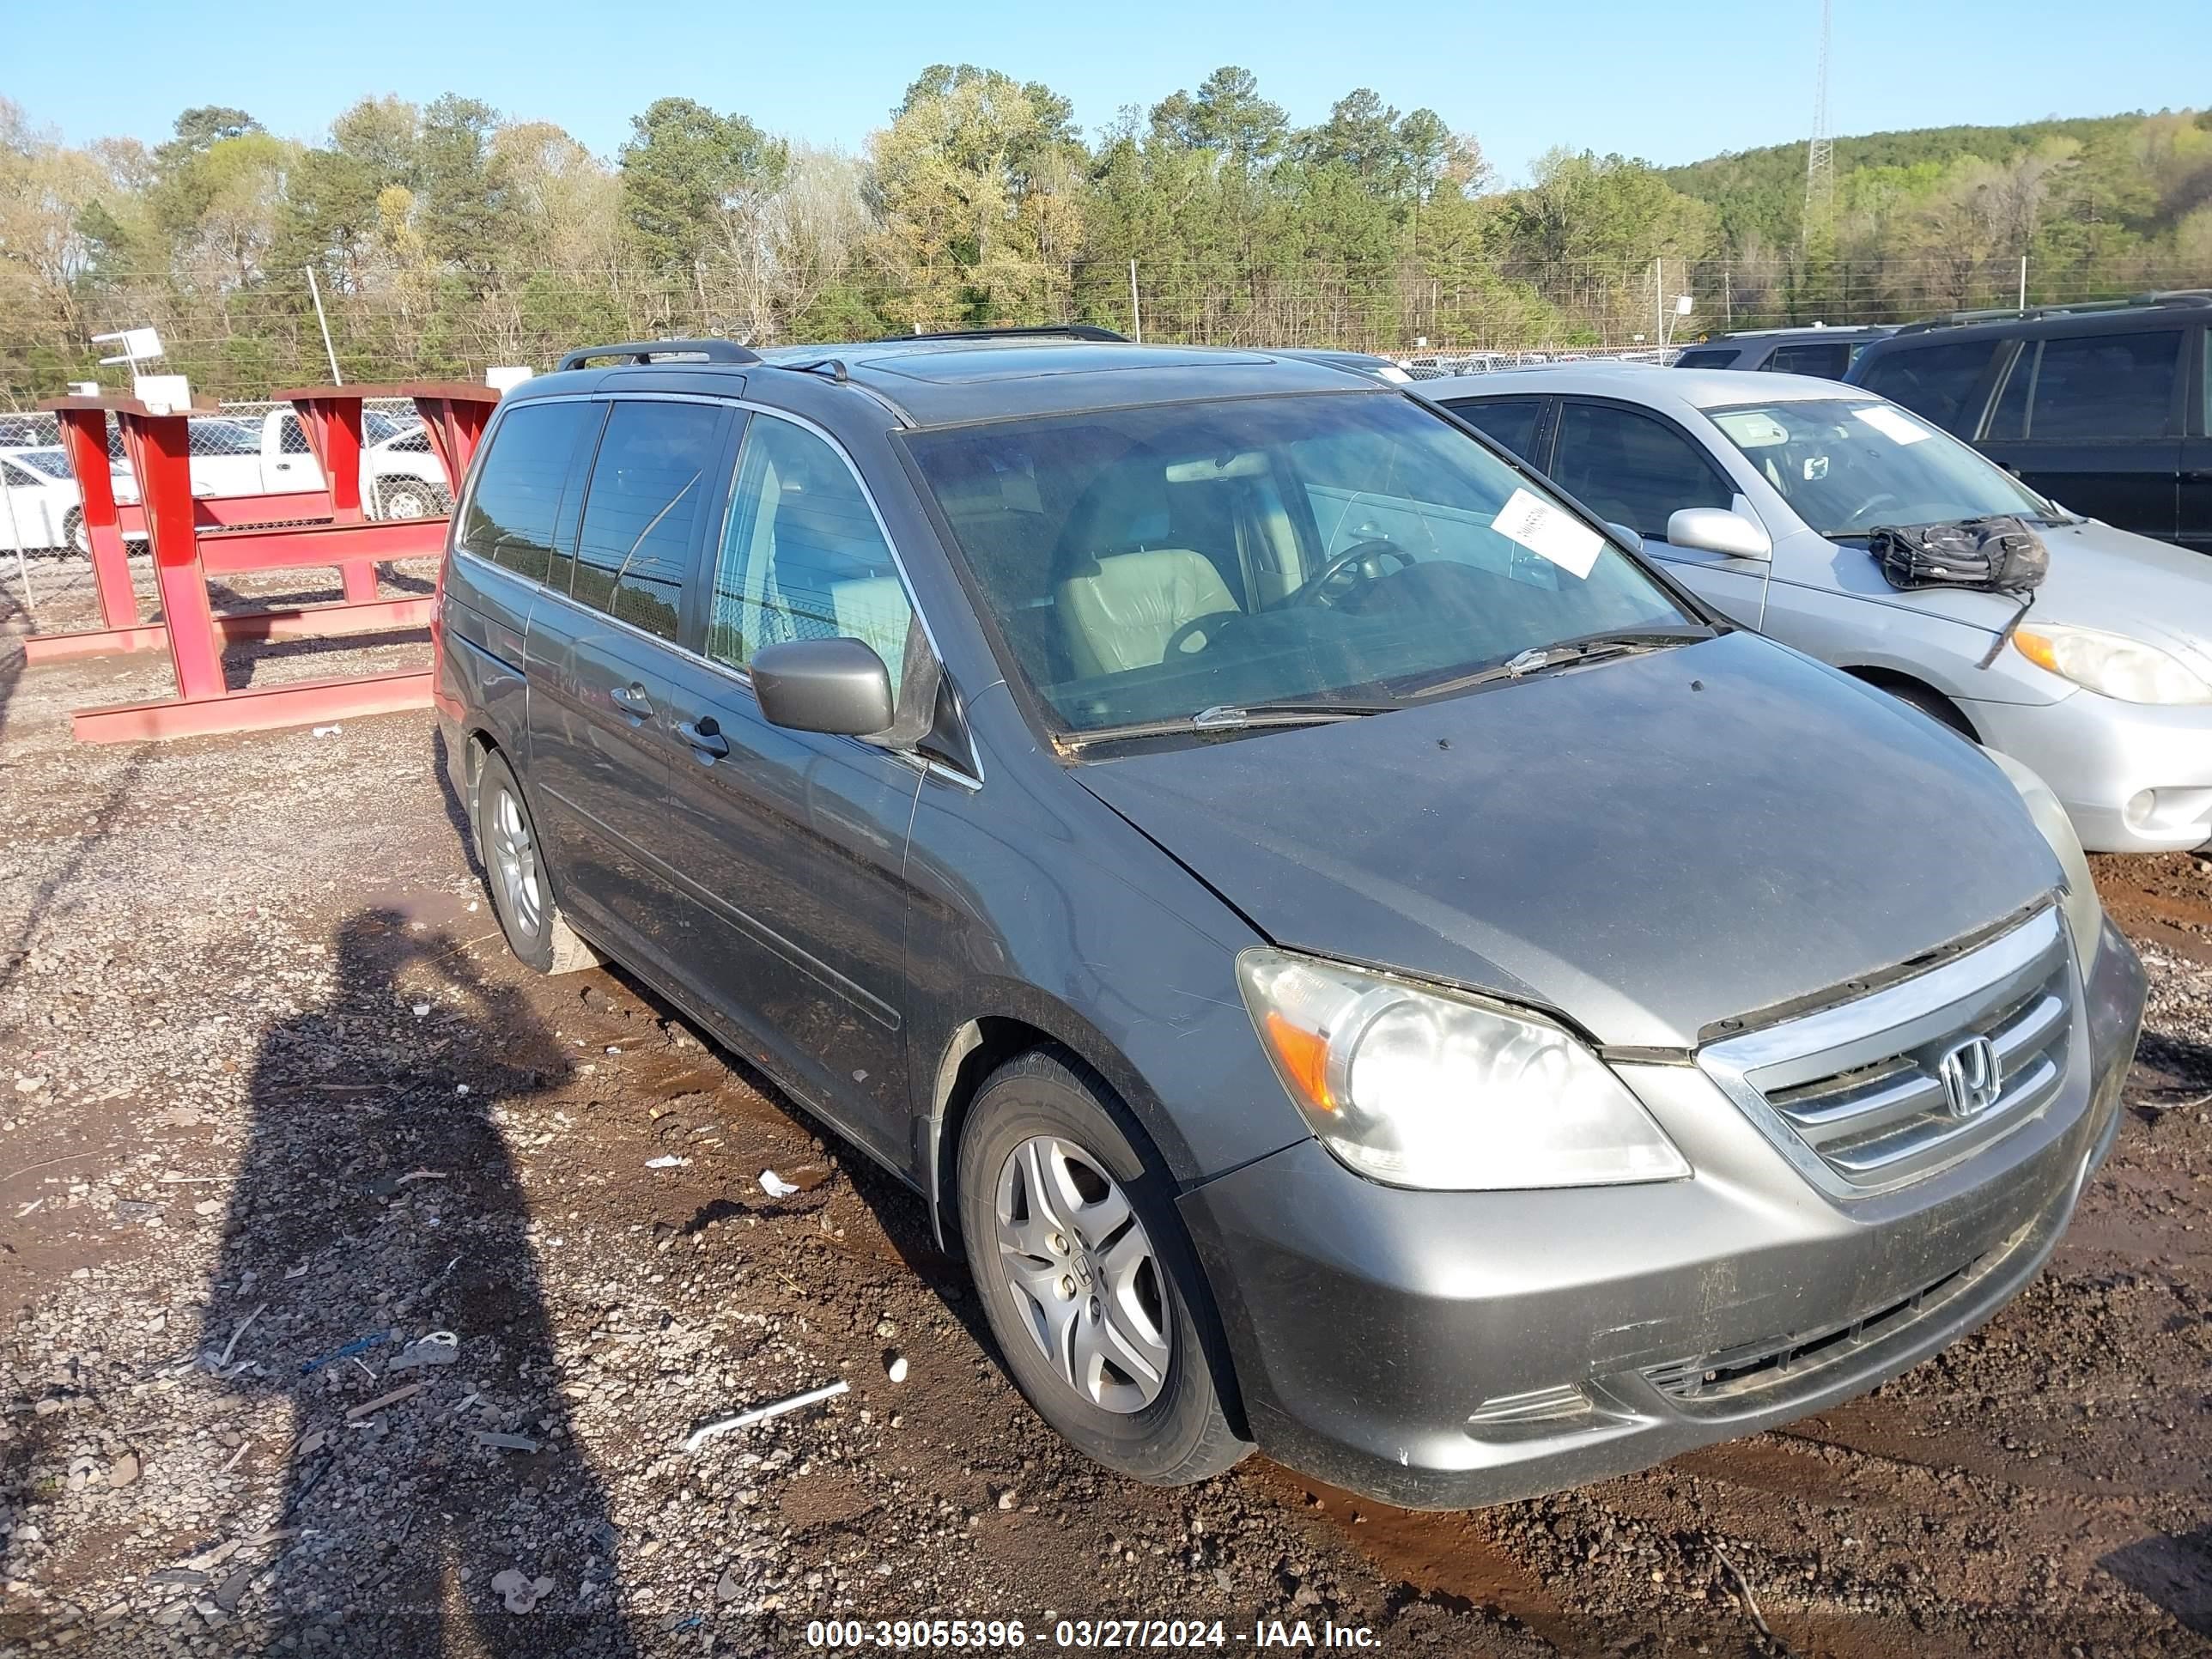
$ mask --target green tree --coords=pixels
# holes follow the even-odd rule
[[[755,228],[760,202],[782,179],[788,162],[788,147],[741,115],[723,115],[686,98],[663,98],[633,119],[633,136],[618,155],[623,200],[634,244],[646,262],[665,270],[697,273],[713,252],[726,252],[743,243]]]
[[[1149,115],[1152,133],[1161,141],[1183,149],[1212,151],[1247,172],[1280,153],[1290,129],[1282,107],[1259,96],[1255,76],[1241,67],[1231,65],[1215,69],[1194,94],[1179,90],[1153,106]]]
[[[502,238],[510,228],[514,210],[506,167],[491,142],[499,120],[498,112],[482,100],[447,93],[423,109],[417,147],[419,229],[430,255],[482,279],[497,264]]]
[[[884,313],[900,322],[941,326],[965,320],[1042,321],[1065,309],[1070,266],[1082,242],[1083,157],[1069,138],[1066,101],[994,71],[936,66],[918,80],[890,126],[871,137],[869,201],[882,225],[874,246],[878,264],[902,294],[885,303]]]

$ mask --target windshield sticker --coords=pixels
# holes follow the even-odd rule
[[[1493,520],[1493,529],[1581,580],[1587,578],[1604,543],[1604,538],[1525,490],[1516,489]]]
[[[1898,410],[1884,404],[1874,404],[1852,409],[1855,419],[1872,427],[1899,445],[1908,445],[1923,441],[1931,435],[1929,430]]]
[[[1823,455],[1805,457],[1802,474],[1806,482],[1814,482],[1826,478],[1829,467],[1829,457]]]
[[[1738,447],[1747,450],[1785,445],[1789,441],[1789,431],[1770,415],[1759,410],[1735,410],[1713,414],[1712,420]]]

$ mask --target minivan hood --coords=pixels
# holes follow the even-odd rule
[[[2058,885],[2061,871],[2010,784],[1979,752],[1923,716],[1784,647],[1741,632],[1382,714],[1081,765],[1073,776],[1223,896],[1275,945],[1431,977],[1556,1010],[1611,1047],[1686,1048],[1712,1025],[1875,975],[2019,912]]]

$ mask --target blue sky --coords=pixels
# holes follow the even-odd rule
[[[556,120],[594,149],[611,154],[627,135],[629,117],[659,95],[685,94],[793,137],[857,148],[927,63],[973,61],[1048,82],[1072,99],[1086,131],[1105,125],[1122,103],[1149,103],[1227,62],[1246,65],[1297,122],[1319,119],[1335,96],[1364,83],[1402,109],[1426,105],[1478,138],[1509,180],[1554,143],[1641,155],[1664,164],[1802,137],[1809,122],[1818,0],[1420,0],[1353,7],[1294,0],[1129,0],[1080,9],[1028,0],[664,6],[642,0],[380,0],[331,7],[298,0],[110,0],[13,8],[0,90],[74,143],[111,133],[157,139],[186,104],[235,104],[289,137],[318,138],[331,116],[362,94],[392,92],[420,100],[449,89],[480,95],[512,116]],[[1831,123],[1838,133],[2200,104],[2211,95],[2212,6],[2204,0],[2138,0],[2119,15],[1978,0],[1836,0]]]

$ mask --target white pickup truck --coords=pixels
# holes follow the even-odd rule
[[[249,416],[213,416],[191,420],[191,477],[195,496],[219,496],[320,489],[325,481],[295,412],[288,407],[270,410],[257,421]],[[451,500],[442,468],[420,422],[374,410],[364,410],[361,491],[364,511],[372,519],[400,519],[435,516],[450,511]],[[121,459],[119,434],[110,434],[118,500],[135,502],[137,490]]]

